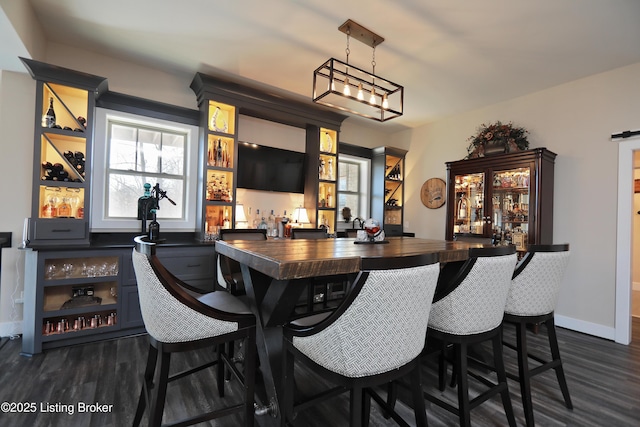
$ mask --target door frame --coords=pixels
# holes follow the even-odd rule
[[[640,138],[633,137],[618,143],[618,193],[617,228],[616,267],[615,316],[615,342],[627,345],[631,342],[631,308],[632,276],[631,272],[632,262],[632,243],[633,213],[634,151],[640,150]]]

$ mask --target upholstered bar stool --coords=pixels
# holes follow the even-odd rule
[[[504,322],[516,325],[516,344],[504,343],[508,347],[517,351],[518,363],[518,375],[507,375],[519,381],[520,385],[525,416],[527,427],[535,426],[531,390],[531,377],[551,369],[555,370],[556,376],[567,408],[573,408],[562,364],[555,330],[554,313],[563,276],[569,261],[570,252],[568,243],[557,245],[529,245],[527,253],[516,267],[505,309]],[[551,356],[551,360],[529,353],[527,346],[527,324],[544,324],[547,330]],[[530,369],[528,359],[534,360],[539,365]]]
[[[429,254],[383,260],[368,261],[376,266],[367,265],[367,260],[363,260],[363,269],[358,275],[350,291],[339,307],[331,313],[322,313],[299,319],[284,328],[284,415],[289,423],[300,412],[322,401],[350,390],[350,426],[367,425],[371,396],[401,425],[409,425],[372,390],[372,386],[383,385],[410,374],[416,426],[427,426],[427,421],[420,377],[420,355],[423,350],[431,305],[439,271],[436,254]],[[304,364],[338,387],[322,391],[315,396],[294,402],[295,392],[294,365],[296,361]]]
[[[219,395],[224,397],[224,366],[227,365],[244,387],[244,403],[222,408],[182,420],[169,425],[190,425],[238,412],[244,413],[244,425],[252,427],[254,419],[254,400],[255,352],[246,352],[243,374],[232,364],[224,353],[224,344],[239,339],[248,339],[248,349],[255,349],[255,317],[243,303],[227,292],[211,292],[196,298],[184,289],[186,285],[166,270],[155,255],[155,244],[144,241],[142,237],[135,237],[136,246],[132,253],[142,315],[149,337],[149,351],[138,404],[133,425],[139,425],[147,407],[149,407],[149,426],[161,426],[168,383],[217,364],[217,382]],[[171,353],[188,351],[218,346],[218,358],[196,367],[169,376]]]
[[[470,249],[468,259],[452,277],[442,275],[435,294],[429,320],[428,341],[437,340],[441,348],[439,361],[440,373],[440,388],[444,389],[443,377],[446,372],[444,351],[448,346],[452,346],[454,355],[453,362],[454,375],[457,379],[458,407],[454,406],[434,394],[424,393],[426,399],[459,416],[461,426],[471,426],[470,410],[494,396],[500,394],[509,425],[515,427],[515,419],[508,390],[507,379],[502,354],[502,319],[514,269],[517,259],[514,246],[497,247]],[[493,366],[484,366],[495,371],[497,375],[497,383],[468,369],[468,347],[490,340],[493,348]],[[471,376],[487,386],[487,390],[470,400],[468,388],[468,376]]]

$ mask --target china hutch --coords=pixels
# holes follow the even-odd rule
[[[554,165],[556,154],[544,148],[537,148],[518,152],[457,161],[447,162],[447,210],[446,239],[470,240],[477,239],[513,243],[519,252],[525,252],[528,244],[553,244],[553,207]]]
[[[371,207],[372,217],[380,221],[386,236],[401,236],[403,232],[404,179],[406,150],[390,147],[378,147],[373,150],[372,169],[372,194]]]

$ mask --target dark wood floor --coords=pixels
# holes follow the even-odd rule
[[[147,337],[141,336],[47,351],[32,358],[19,357],[20,340],[9,341],[0,350],[0,402],[35,403],[36,413],[0,413],[0,426],[107,426],[120,427],[130,425],[135,408],[147,346]],[[634,318],[634,340],[630,346],[619,345],[609,341],[562,329],[558,333],[568,382],[575,409],[571,411],[565,408],[552,371],[532,380],[536,421],[538,426],[637,426],[640,422],[640,319]],[[219,402],[211,391],[214,378],[213,370],[200,372],[196,378],[180,380],[170,387],[165,420],[175,419],[188,411],[203,409]],[[297,416],[295,426],[345,426],[348,407],[347,397],[340,397]],[[497,397],[472,411],[472,425],[477,426],[506,426],[500,401]],[[458,425],[454,416],[432,405],[426,404],[430,427]],[[316,389],[324,382],[306,371],[297,370],[301,379],[299,386],[303,392]],[[509,385],[518,424],[525,425],[518,385],[510,381]],[[114,405],[108,413],[77,413],[78,403]],[[435,390],[436,378],[431,369],[425,366],[423,378],[425,389]],[[176,357],[177,366],[205,358],[209,354],[202,352],[186,357]],[[395,425],[381,417],[374,403],[371,426]],[[538,335],[531,338],[532,347],[546,348],[546,333],[543,329]],[[240,399],[236,384],[232,380],[224,403]],[[240,419],[227,417],[210,426],[240,426]],[[507,368],[515,369],[514,356],[506,350]],[[505,338],[514,337],[512,330],[505,330]],[[50,411],[62,410],[61,413],[41,411],[48,406]],[[400,411],[405,415],[410,412],[402,405]],[[446,394],[454,397],[455,390],[449,389]],[[73,414],[69,414],[68,407],[74,408]]]

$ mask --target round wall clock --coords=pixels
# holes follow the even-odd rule
[[[446,198],[446,185],[445,181],[439,178],[430,178],[422,185],[420,195],[422,203],[428,208],[433,209],[437,209],[444,205]]]

